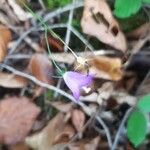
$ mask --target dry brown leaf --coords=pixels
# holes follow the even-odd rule
[[[2,62],[7,54],[7,48],[8,44],[10,41],[12,37],[11,38],[11,34],[10,30],[6,27],[2,25],[0,25],[0,62]]]
[[[8,26],[12,23],[11,22],[8,16],[5,14],[1,12],[0,15],[0,23],[4,24],[4,25]]]
[[[149,33],[150,27],[150,23],[146,23],[136,29],[128,33],[127,32],[127,37],[130,38],[139,39],[137,38],[142,38],[142,36],[144,36],[148,31]]]
[[[14,25],[17,23],[19,23],[19,21],[17,17],[15,15],[12,9],[9,5],[7,1],[5,0],[0,0],[0,8],[2,11],[0,12],[4,12],[4,15],[5,13],[7,17],[5,18],[8,18],[10,24],[8,24],[8,25],[12,24],[11,25],[13,24]],[[2,23],[6,23],[4,22],[2,21]],[[1,23],[1,19],[0,21]]]
[[[97,137],[92,140],[88,140],[84,139],[79,141],[79,142],[72,143],[68,146],[69,150],[95,150],[99,147],[98,146],[100,139],[100,137]]]
[[[29,101],[29,99],[25,97],[10,97],[3,99],[0,103],[0,143],[3,144],[14,144],[23,140],[24,140],[25,137],[29,132],[37,116],[40,112],[40,108],[35,105]]]
[[[92,56],[88,58],[87,57],[87,62],[89,66],[89,72],[95,75],[95,77],[100,78],[111,80],[115,80],[116,81],[121,79],[123,74],[121,70],[122,65],[121,60],[120,58],[113,58],[102,56]],[[77,64],[76,63],[75,68],[78,68],[78,70],[85,71],[84,67],[82,65],[81,68],[77,67],[81,64]]]
[[[48,37],[48,41],[50,48],[52,52],[63,52],[64,51],[64,47],[63,43],[59,40],[50,35]],[[41,43],[42,47],[43,47],[47,48],[47,45],[45,40],[45,36],[44,35],[41,39]]]
[[[20,21],[25,21],[33,16],[31,14],[24,11],[15,0],[8,0],[8,2],[11,7],[14,11],[15,14]]]
[[[9,149],[10,150],[30,150],[28,146],[24,143],[18,143],[18,144],[10,146]]]
[[[108,5],[106,1],[107,0],[93,0],[95,1],[88,0],[84,0],[84,9],[83,16],[81,21],[81,25],[84,33],[88,34],[97,38],[102,42],[107,44],[115,48],[124,52],[126,51],[127,47],[126,41],[124,35],[120,29],[118,24],[114,17],[113,16],[111,10]]]
[[[8,88],[21,88],[27,86],[28,82],[29,81],[25,78],[12,74],[8,73],[0,72],[0,86],[2,86]]]
[[[137,98],[134,96],[130,95],[124,91],[125,92],[119,91],[114,91],[113,94],[113,98],[118,102],[116,103],[121,104],[126,103],[131,106],[135,106],[136,102],[137,102]]]
[[[26,139],[26,143],[32,148],[38,150],[51,150],[55,149],[57,150],[63,147],[65,143],[69,141],[71,137],[75,134],[74,128],[70,125],[68,123],[64,122],[65,115],[61,113],[60,113],[56,115],[42,131],[37,134],[33,135],[34,136],[28,137]]]
[[[65,103],[61,101],[57,101],[59,102],[50,102],[49,104],[57,109],[62,112],[65,113],[69,112],[72,108],[72,103]]]
[[[33,75],[34,76],[39,80],[48,84],[53,84],[53,78],[52,80],[53,70],[52,64],[51,62],[46,55],[42,54],[37,54],[39,53],[35,54],[34,54],[31,59],[29,65],[29,67],[28,67],[30,71]]]
[[[78,109],[74,109],[73,108],[71,117],[72,123],[77,131],[80,132],[82,129],[85,123],[85,114],[83,113],[84,112]]]

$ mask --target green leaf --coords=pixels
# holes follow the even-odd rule
[[[150,0],[142,0],[143,3],[150,3]]]
[[[115,8],[114,13],[117,17],[121,18],[125,18],[129,17],[134,14],[138,12],[141,7],[142,3],[142,0],[115,0]]]
[[[138,111],[134,111],[129,118],[127,124],[127,135],[129,139],[134,145],[136,147],[144,140],[147,132],[147,121],[144,114],[142,112]]]
[[[148,113],[150,112],[150,94],[148,95],[147,95],[143,97],[138,101],[137,106],[141,111]]]

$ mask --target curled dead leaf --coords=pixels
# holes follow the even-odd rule
[[[120,29],[118,24],[114,17],[113,16],[111,10],[108,5],[106,1],[107,0],[94,0],[94,2],[90,0],[84,0],[84,9],[83,16],[81,21],[81,25],[84,33],[88,34],[97,38],[102,42],[107,44],[115,48],[124,52],[126,51],[127,47],[126,41],[124,35]]]
[[[64,50],[64,46],[62,42],[52,36],[49,35],[48,37],[48,41],[51,51],[56,52],[63,52]],[[47,46],[46,45],[45,36],[43,36],[41,40],[41,42],[42,46],[46,48]]]
[[[53,145],[58,144],[56,143],[60,144],[63,143],[67,143],[69,140],[70,139],[73,137],[74,133],[75,132],[73,127],[71,125],[67,124],[62,128],[64,129],[60,132],[61,133],[56,136],[54,142],[53,140]]]
[[[12,37],[11,38],[11,34],[10,30],[6,27],[2,25],[0,25],[0,62],[2,62],[7,54],[7,48],[8,44],[10,41]]]
[[[0,103],[0,143],[3,144],[14,144],[23,140],[25,140],[24,139],[31,129],[34,122],[36,118],[40,112],[40,108],[35,105],[29,101],[29,99],[25,97],[10,97],[3,99]]]
[[[33,75],[34,76],[39,80],[48,84],[53,84],[53,78],[52,80],[53,70],[52,64],[51,62],[46,55],[42,54],[37,54],[39,53],[35,54],[34,54],[31,59],[29,65],[29,67],[28,67],[30,71]]]
[[[95,75],[95,77],[100,78],[111,80],[115,80],[116,81],[121,79],[123,74],[121,70],[122,65],[121,60],[120,58],[113,58],[102,56],[92,56],[86,59],[89,67],[89,72]],[[82,65],[80,68],[78,66],[80,65],[76,64],[75,65],[76,67],[74,68],[78,68],[78,70],[85,71],[85,69]]]
[[[25,78],[12,74],[8,73],[0,72],[0,86],[8,88],[19,88],[26,87],[28,83],[28,80]]]

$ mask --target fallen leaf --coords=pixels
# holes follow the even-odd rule
[[[43,82],[51,85],[55,83],[54,82],[52,75],[53,77],[53,67],[51,62],[46,55],[37,53],[33,55],[29,63],[28,69],[31,73],[34,76],[39,80]],[[32,99],[36,99],[35,98],[40,96],[45,90],[45,88],[41,87],[38,86],[37,88],[37,85],[33,91],[33,95]]]
[[[26,12],[17,4],[15,0],[8,0],[8,2],[11,7],[14,11],[15,15],[17,16],[20,21],[25,21],[33,16],[29,13],[27,12]]]
[[[90,63],[92,67],[90,68],[92,73],[94,73],[95,72],[97,77],[100,77],[106,79],[114,80],[116,81],[121,79],[123,74],[121,70],[122,65],[121,60],[120,58],[116,58],[102,57],[94,57],[94,59],[90,62],[92,63]]]
[[[10,43],[11,38],[11,34],[10,30],[6,27],[2,25],[0,25],[0,62],[2,62],[7,54],[7,48],[9,41]]]
[[[72,108],[72,103],[65,103],[61,101],[57,101],[59,102],[51,102],[47,103],[54,107],[58,110],[64,113],[65,113],[69,112]]]
[[[63,52],[64,50],[64,46],[62,42],[55,38],[51,36],[48,36],[48,41],[51,51],[56,52]],[[44,36],[43,37],[41,40],[41,42],[42,46],[46,48],[47,46],[46,47],[46,42]]]
[[[28,80],[25,78],[12,74],[8,73],[0,72],[0,86],[8,88],[19,88],[26,87],[28,83]]]
[[[29,101],[29,99],[25,97],[9,97],[0,101],[0,141],[1,144],[15,144],[18,142],[22,141],[27,135],[31,129],[34,122],[36,118],[40,112],[40,108],[35,105]]]
[[[53,84],[53,77],[52,79],[53,73],[53,69],[51,61],[49,60],[47,56],[43,54],[37,54],[39,53],[35,54],[34,54],[31,59],[29,65],[29,70],[32,74],[34,76],[39,80],[45,83],[49,84]]]
[[[0,8],[4,13],[4,15],[5,13],[7,17],[5,17],[9,19],[9,23],[11,24],[8,24],[8,25],[12,24],[10,25],[16,25],[14,24],[19,23],[19,21],[15,14],[14,13],[12,9],[9,5],[7,1],[5,0],[1,0],[0,3]],[[4,23],[3,21],[2,23]]]
[[[130,38],[139,39],[137,38],[142,38],[142,36],[143,36],[149,31],[150,27],[150,23],[146,23],[142,25],[136,29],[128,33],[127,32],[127,37]]]
[[[81,140],[78,142],[76,142],[69,144],[68,148],[70,149],[68,150],[95,150],[99,147],[98,146],[100,139],[100,137],[96,137],[92,140],[88,139],[90,140],[86,139]]]
[[[120,58],[113,58],[102,56],[92,56],[88,58],[85,59],[87,59],[87,63],[89,67],[88,68],[89,72],[95,75],[96,78],[108,79],[109,80],[114,80],[116,81],[121,79],[123,74],[121,70],[122,65],[121,60]],[[75,68],[79,68],[77,69],[80,70],[84,72],[85,72],[85,68],[82,66],[81,68],[77,67],[81,64],[75,64]]]
[[[5,24],[3,25],[9,26],[10,23],[11,25],[11,21],[10,21],[8,16],[5,14],[1,12],[0,15],[0,23]]]
[[[88,34],[97,38],[102,42],[107,44],[115,48],[124,52],[127,50],[127,46],[124,34],[122,33],[117,22],[113,16],[111,10],[108,5],[106,1],[107,0],[94,0],[94,2],[90,0],[84,0],[84,9],[83,16],[81,21],[81,25],[84,33]]]
[[[56,115],[42,131],[29,137],[27,137],[25,141],[26,141],[27,145],[28,145],[32,148],[38,150],[54,150],[52,149],[58,150],[62,148],[65,144],[65,143],[69,141],[71,137],[75,134],[74,128],[70,125],[64,121],[65,114],[60,113]]]
[[[9,149],[10,150],[30,150],[28,146],[24,143],[18,143],[18,144],[10,146]]]
[[[113,94],[113,98],[118,102],[116,103],[121,104],[126,103],[131,106],[135,106],[137,99],[136,97],[128,94],[129,93],[118,91],[114,91]]]
[[[85,123],[85,114],[83,113],[84,112],[78,109],[73,109],[71,113],[71,117],[72,123],[77,131],[80,132],[81,132],[82,129]]]

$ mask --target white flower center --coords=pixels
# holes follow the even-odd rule
[[[91,90],[91,88],[89,87],[83,86],[82,88],[85,92],[87,95]]]

